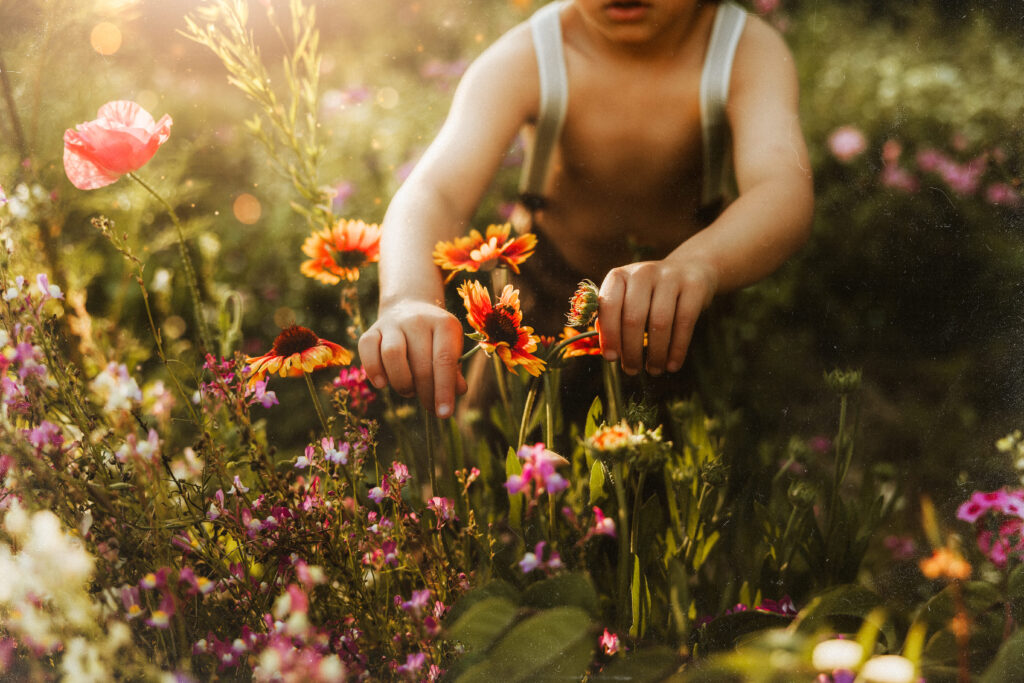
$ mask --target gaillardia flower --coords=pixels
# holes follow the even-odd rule
[[[599,338],[596,334],[577,341],[571,341],[563,348],[562,355],[565,358],[593,355],[600,356],[601,352]],[[565,326],[559,338],[559,342],[566,341],[583,334],[571,327]],[[593,326],[584,332],[590,332],[595,331]]]
[[[530,326],[523,326],[517,290],[510,285],[506,285],[497,301],[492,305],[489,293],[480,283],[471,280],[460,286],[458,291],[467,309],[469,323],[477,332],[470,337],[477,340],[487,354],[497,354],[510,372],[514,372],[516,366],[521,366],[533,376],[539,376],[545,364],[543,360],[533,355],[539,341]]]
[[[433,255],[434,263],[451,272],[445,282],[449,282],[459,271],[471,272],[488,271],[499,265],[504,265],[519,274],[518,266],[531,256],[536,245],[536,236],[530,232],[510,240],[511,224],[507,223],[501,225],[491,224],[483,236],[476,230],[472,230],[469,236],[460,237],[450,241],[437,242]]]
[[[63,159],[66,175],[75,187],[85,190],[96,189],[111,184],[123,175],[137,170],[147,163],[169,136],[172,118],[165,114],[158,122],[144,109],[135,102],[121,100],[109,102],[100,108],[95,120],[81,124],[64,132],[64,152]]]
[[[358,280],[360,267],[379,261],[379,247],[381,228],[376,224],[368,224],[360,220],[343,220],[333,226],[313,233],[303,242],[302,251],[311,258],[301,264],[301,273],[329,285],[339,284],[342,279],[350,281]]]
[[[570,309],[566,316],[568,325],[572,327],[584,327],[590,325],[597,316],[599,307],[599,292],[596,284],[588,279],[583,279],[578,285],[577,289],[570,300]]]
[[[266,354],[256,357],[247,357],[246,362],[250,370],[249,386],[261,380],[268,373],[277,373],[282,377],[294,377],[326,367],[348,364],[352,358],[353,353],[335,343],[319,338],[309,329],[299,326],[290,326],[282,331],[275,340],[271,350]]]

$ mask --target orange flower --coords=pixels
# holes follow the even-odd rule
[[[572,327],[582,327],[590,325],[597,316],[599,308],[599,291],[595,283],[588,279],[583,279],[578,285],[577,289],[570,300],[570,309],[566,316],[568,325]]]
[[[531,327],[523,326],[517,290],[510,285],[506,285],[496,303],[492,305],[489,293],[478,281],[466,281],[458,290],[466,306],[469,324],[478,332],[470,337],[477,340],[485,352],[498,355],[509,371],[514,371],[516,366],[521,366],[533,376],[539,376],[545,364],[543,360],[532,355],[538,344],[538,337],[534,335]]]
[[[342,219],[331,228],[314,232],[303,242],[302,251],[311,258],[301,264],[301,272],[305,275],[327,284],[337,284],[343,279],[350,281],[359,280],[359,267],[379,261],[379,245],[381,230],[378,224],[368,224],[360,220],[348,220]]]
[[[469,236],[460,237],[450,241],[437,242],[433,255],[434,263],[451,272],[445,282],[449,282],[459,271],[471,272],[488,271],[499,265],[504,265],[519,274],[518,266],[531,256],[536,245],[536,236],[530,232],[510,240],[511,224],[507,223],[500,225],[490,225],[483,236],[476,230],[472,230]]]
[[[593,355],[600,356],[601,352],[599,341],[599,337],[595,335],[575,342],[571,342],[564,347],[562,353],[564,358],[576,357]],[[581,332],[567,325],[560,336],[559,341],[564,341],[580,335]],[[594,326],[585,331],[590,332],[595,330]]]
[[[282,331],[275,340],[271,350],[266,354],[256,357],[247,357],[246,362],[251,372],[249,386],[253,385],[268,373],[277,373],[282,377],[294,377],[326,367],[349,364],[353,354],[348,350],[335,343],[319,338],[309,329],[299,326],[290,326]]]
[[[108,102],[99,109],[95,120],[77,125],[75,129],[67,129],[64,134],[64,150],[63,159],[66,175],[76,188],[86,190],[96,189],[114,183],[120,176],[137,170],[147,163],[169,136],[172,119],[168,114],[156,122],[148,112],[135,102],[121,100]]]
[[[920,561],[920,568],[925,577],[932,579],[942,578],[951,580],[964,581],[970,577],[972,570],[971,565],[956,552],[948,548],[938,548],[931,556]]]

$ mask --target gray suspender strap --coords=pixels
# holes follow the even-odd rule
[[[704,172],[702,190],[702,205],[708,205],[722,198],[727,180],[727,160],[730,155],[730,137],[725,111],[729,90],[731,72],[736,48],[745,23],[746,15],[743,9],[730,2],[723,2],[717,10],[702,73],[700,93],[700,111],[702,124]]]
[[[563,52],[560,18],[560,12],[566,3],[562,1],[556,1],[544,6],[531,17],[530,24],[534,47],[538,63],[540,87],[540,103],[533,147],[524,163],[519,189],[527,208],[532,210],[539,207],[528,205],[539,200],[543,192],[550,160],[563,126],[568,102],[568,83]]]

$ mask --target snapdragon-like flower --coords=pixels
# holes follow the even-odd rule
[[[522,572],[526,574],[538,569],[548,573],[561,568],[564,566],[558,553],[552,549],[545,553],[546,545],[546,541],[539,541],[532,552],[526,552],[518,564]]]
[[[339,284],[342,280],[353,281],[358,280],[361,267],[379,261],[379,247],[381,228],[376,224],[368,224],[360,220],[342,220],[333,226],[313,233],[307,238],[302,247],[302,251],[310,258],[301,264],[301,273],[329,285]]]
[[[594,506],[593,510],[595,517],[594,525],[587,533],[588,537],[601,535],[613,537],[617,536],[615,522],[611,517],[606,517],[600,507]]]
[[[468,281],[459,287],[458,291],[463,300],[468,313],[468,322],[477,332],[470,337],[476,340],[488,355],[496,354],[510,372],[515,372],[515,368],[521,366],[532,376],[539,376],[546,362],[532,354],[537,349],[538,339],[533,333],[532,327],[522,325],[522,317],[517,290],[507,284],[497,300],[493,305],[489,293],[478,281]]]
[[[533,252],[536,246],[536,235],[529,233],[510,239],[512,227],[510,223],[499,225],[490,225],[486,230],[486,234],[482,235],[476,230],[472,230],[469,236],[460,237],[450,241],[441,241],[436,244],[433,255],[434,262],[446,270],[451,271],[444,283],[448,283],[458,272],[471,272],[488,271],[499,265],[506,266],[518,274],[520,266]]]
[[[544,444],[538,443],[533,446],[524,446],[518,451],[517,456],[524,461],[521,474],[511,474],[504,485],[510,494],[524,493],[530,496],[538,496],[543,493],[554,494],[566,489],[570,484],[555,470],[558,466],[570,464],[565,458],[545,448]]]
[[[69,129],[64,132],[64,166],[67,176],[75,187],[85,190],[95,189],[111,184],[123,175],[138,170],[150,160],[157,150],[169,137],[172,118],[165,114],[158,122],[137,103],[129,101],[111,101],[99,108],[96,120],[78,125],[74,130]]]
[[[251,372],[249,382],[250,386],[263,379],[266,374],[277,373],[282,377],[296,377],[325,367],[348,364],[352,358],[352,353],[339,345],[320,338],[309,329],[299,326],[290,326],[282,331],[275,340],[271,350],[262,356],[245,358]]]
[[[620,641],[618,635],[609,631],[605,628],[599,640],[599,644],[605,655],[611,656],[616,654],[620,649]]]
[[[442,497],[435,496],[428,501],[426,507],[434,512],[437,518],[437,528],[440,528],[455,518],[454,511],[454,503],[449,499]]]
[[[130,375],[126,366],[112,361],[95,377],[90,385],[93,391],[105,401],[104,412],[111,412],[119,410],[129,410],[142,401],[142,393],[137,383]]]
[[[351,447],[348,442],[342,442],[336,447],[334,437],[326,437],[321,440],[321,446],[326,461],[335,464],[347,465],[349,461],[349,455]]]

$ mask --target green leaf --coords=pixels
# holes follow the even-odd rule
[[[722,616],[702,626],[696,633],[697,649],[700,657],[733,649],[746,634],[773,628],[785,628],[793,622],[791,618],[773,613],[749,610]]]
[[[512,528],[521,531],[522,529],[522,516],[525,499],[524,494],[509,494],[509,523]],[[506,476],[518,475],[522,473],[522,464],[515,450],[510,447],[506,458]]]
[[[671,648],[663,646],[658,646],[637,651],[615,659],[598,674],[591,679],[595,683],[619,681],[628,681],[632,683],[655,683],[663,680],[674,671],[678,663],[678,658]]]
[[[978,683],[1000,683],[1006,681],[1019,680],[1021,673],[1024,669],[1024,629],[1019,629],[1007,639],[1000,648],[994,660],[981,676]]]
[[[502,580],[493,580],[470,591],[457,599],[445,616],[444,621],[446,625],[451,626],[476,603],[492,598],[502,598],[513,603],[518,603],[520,598],[519,591],[511,584]]]
[[[598,595],[592,583],[586,575],[577,573],[558,575],[533,584],[524,592],[522,599],[525,606],[543,609],[559,606],[574,606],[583,609],[592,617],[596,618],[600,616]]]
[[[599,395],[593,401],[588,411],[585,423],[584,438],[589,439],[601,423],[603,412],[603,408]]]
[[[459,683],[477,683],[554,681],[581,680],[593,657],[596,640],[592,632],[593,623],[584,611],[576,607],[557,607],[539,613],[519,623],[492,648],[485,659],[467,670],[455,680]]]
[[[605,471],[605,467],[601,461],[595,459],[590,469],[589,486],[589,503],[594,504],[604,500],[607,494],[605,487],[605,482],[606,478]]]
[[[475,603],[447,630],[445,639],[461,643],[471,652],[485,651],[513,624],[519,609],[515,604],[505,598],[491,597]]]
[[[883,600],[876,593],[855,584],[844,584],[828,590],[822,593],[798,615],[800,630],[807,633],[830,625],[845,628],[849,625],[851,631],[860,628],[860,622],[867,618],[875,608],[884,607]],[[880,629],[886,640],[886,644],[890,649],[895,647],[896,639],[895,629],[891,620],[887,619]],[[858,623],[849,624],[849,617],[856,619]]]
[[[922,608],[918,618],[924,621],[928,626],[930,631],[941,629],[946,627],[957,611],[955,594],[956,586],[949,585],[929,600]],[[1002,599],[997,588],[986,582],[980,581],[969,581],[960,585],[964,606],[970,615],[977,615],[985,611],[997,603]]]

